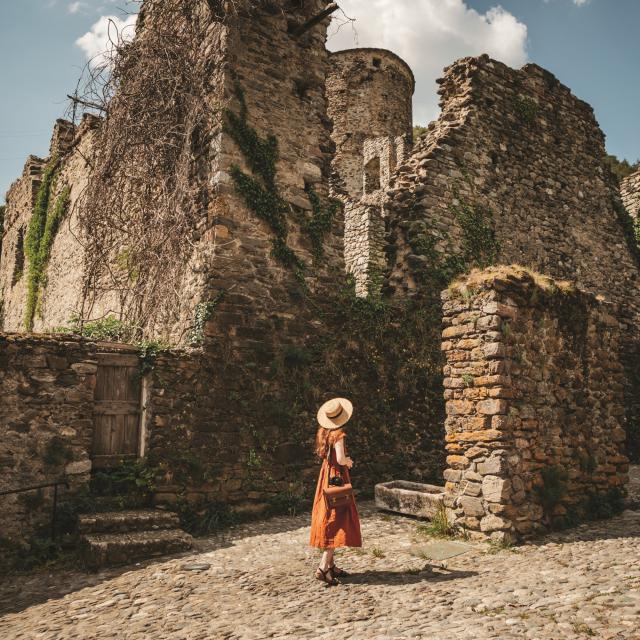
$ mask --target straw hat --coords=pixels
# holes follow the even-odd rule
[[[338,429],[348,422],[352,415],[353,411],[353,406],[351,402],[344,398],[335,398],[324,403],[319,410],[317,416],[318,423],[325,429],[333,430]]]

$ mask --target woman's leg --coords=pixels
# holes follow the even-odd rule
[[[320,565],[319,564],[321,570],[326,571],[333,565],[334,549],[329,548],[324,550],[321,560]]]

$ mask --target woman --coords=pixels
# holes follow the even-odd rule
[[[344,441],[345,435],[344,426],[352,416],[353,407],[349,399],[337,398],[324,403],[317,413],[319,427],[316,437],[316,453],[323,461],[319,476],[313,505],[310,542],[311,546],[322,549],[323,553],[320,565],[316,571],[315,578],[329,585],[339,584],[337,577],[348,576],[347,572],[334,565],[334,553],[336,548],[347,547],[362,547],[359,517],[354,499],[349,506],[328,510],[324,497],[323,490],[329,486],[329,478],[338,475],[342,477],[344,484],[351,484],[349,470],[353,465],[353,461],[347,456]]]

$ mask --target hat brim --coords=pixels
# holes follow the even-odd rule
[[[343,426],[351,419],[353,412],[353,404],[347,398],[334,398],[324,403],[317,412],[317,419],[320,426],[326,429],[332,430],[341,428]],[[343,410],[336,418],[330,418],[326,413],[327,407],[336,400],[340,402]]]

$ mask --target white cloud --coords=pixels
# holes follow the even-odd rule
[[[71,2],[67,7],[68,12],[72,14],[78,13],[80,10],[86,8],[87,6],[84,2],[78,1],[74,2]]]
[[[92,65],[96,66],[108,59],[113,50],[114,45],[123,41],[129,41],[134,38],[137,15],[130,15],[124,20],[116,16],[102,16],[91,28],[88,32],[76,40],[76,45],[81,48]]]
[[[355,19],[355,33],[349,24],[339,25],[345,21],[340,13],[334,18],[328,43],[329,49],[336,50],[360,46],[386,48],[400,55],[413,69],[417,83],[414,101],[414,121],[424,124],[437,117],[438,111],[435,79],[440,76],[444,67],[461,57],[485,53],[512,66],[519,67],[527,61],[527,26],[501,7],[497,6],[482,14],[468,7],[464,0],[343,0],[339,3],[346,15]]]
[[[590,1],[588,0],[573,0],[574,4],[580,7],[585,5]]]

